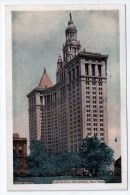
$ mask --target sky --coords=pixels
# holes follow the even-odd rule
[[[107,72],[107,88],[108,110],[108,126],[109,146],[115,150],[115,158],[120,157],[120,88],[119,65],[120,67],[119,52],[119,18],[118,11],[114,10],[93,10],[73,11],[70,10],[66,11],[12,11],[12,60],[13,94],[13,131],[19,133],[21,137],[27,137],[29,140],[28,108],[28,103],[27,94],[38,85],[42,75],[44,67],[45,66],[48,74],[54,85],[56,81],[56,66],[59,53],[62,55],[63,44],[65,41],[65,31],[69,18],[69,13],[71,11],[74,24],[76,25],[78,38],[81,44],[81,47],[86,49],[86,51],[102,53],[108,55]],[[117,142],[114,141],[117,136]]]

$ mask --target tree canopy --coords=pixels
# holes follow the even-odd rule
[[[28,164],[29,174],[36,176],[40,176],[41,175],[45,172],[46,168],[47,157],[48,155],[43,143],[43,142],[36,140],[35,140],[31,142],[30,147],[30,155],[28,157]]]
[[[109,167],[113,160],[113,155],[114,151],[107,145],[106,144],[101,142],[98,138],[94,136],[95,137],[88,137],[84,138],[81,144],[80,151],[80,153],[79,151],[82,161],[84,169],[85,168],[91,172],[92,174],[96,176],[102,172],[105,174],[110,171],[109,170],[108,166]]]
[[[79,150],[79,152],[63,152],[55,154],[51,154],[47,152],[46,148],[44,146],[43,142],[39,141],[35,141],[31,142],[30,147],[30,154],[28,157],[28,166],[29,174],[33,175],[34,176],[47,176],[60,175],[64,175],[71,174],[71,170],[77,168],[81,169],[82,168],[83,168],[88,171],[93,176],[98,176],[102,174],[106,174],[110,170],[108,168],[112,162],[113,160],[113,151],[109,146],[104,143],[103,143],[96,137],[87,137],[82,140],[81,146]]]
[[[30,154],[28,157],[28,166],[29,174],[35,176],[41,176],[60,175],[64,175],[69,174],[71,169],[75,167],[76,168],[81,166],[81,159],[78,153],[71,153],[65,152],[54,154],[52,154],[48,153],[44,146],[43,142],[34,140],[36,141],[31,142],[30,147]]]

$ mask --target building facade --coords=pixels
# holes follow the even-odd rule
[[[57,63],[56,80],[56,84],[53,86],[45,69],[44,70],[43,74],[38,87],[37,87],[27,95],[28,99],[29,107],[29,123],[30,141],[35,139],[44,141],[45,146],[49,152],[53,153],[57,152],[66,151],[78,151],[81,141],[84,137],[89,136],[96,136],[103,142],[107,143],[108,141],[107,97],[107,60],[108,56],[97,53],[88,52],[81,49],[80,41],[77,40],[77,30],[73,22],[71,14],[68,22],[68,26],[65,31],[66,40],[63,46],[63,58],[59,55]]]
[[[13,135],[13,156],[15,163],[14,161],[15,165],[17,162],[16,170],[15,167],[13,168],[15,169],[14,172],[14,173],[20,175],[21,173],[21,175],[26,173],[27,167],[27,158],[26,160],[27,156],[27,138],[21,138],[20,139],[19,134],[15,133]]]

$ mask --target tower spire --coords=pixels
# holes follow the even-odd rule
[[[40,82],[39,83],[39,87],[42,88],[47,88],[52,87],[53,84],[52,83],[46,71],[46,69],[44,65],[44,69]]]
[[[46,69],[44,65],[44,73],[46,73]]]
[[[66,39],[66,41],[64,45],[63,46],[63,60],[64,64],[63,62],[64,65],[74,57],[78,54],[81,46],[80,47],[80,43],[77,39],[77,31],[76,27],[73,22],[72,17],[72,15],[70,11],[68,25],[65,31]]]
[[[69,15],[70,19],[68,22],[68,25],[74,24],[73,23],[71,12],[70,13]]]
[[[62,59],[60,54],[59,54],[57,62],[57,68],[58,70],[62,68]]]
[[[70,17],[70,21],[72,18],[71,12],[70,11],[70,16],[69,14]]]

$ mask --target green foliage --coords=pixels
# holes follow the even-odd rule
[[[97,137],[93,137],[89,138],[87,137],[83,139],[79,153],[77,152],[70,152],[72,153],[64,152],[56,154],[49,154],[46,150],[43,143],[40,141],[33,141],[30,146],[30,154],[28,157],[28,164],[29,174],[35,176],[53,176],[66,175],[70,175],[72,169],[77,168],[79,169],[84,168],[93,176],[97,176],[106,174],[108,172],[108,168],[111,163],[113,159],[113,151],[110,147],[105,144],[100,142]]]
[[[78,153],[60,153],[56,155],[53,155],[54,158],[53,163],[54,165],[55,163],[55,170],[56,174],[60,175],[64,174],[62,175],[66,175],[70,174],[70,170],[73,168],[80,167],[81,165],[81,161],[80,157]]]
[[[36,141],[32,141],[30,145],[30,156],[29,154],[27,161],[28,159],[28,166],[29,174],[33,175],[34,176],[39,176],[45,173],[46,169],[47,157],[48,155],[43,143],[43,142],[35,140]]]
[[[95,136],[90,138],[88,137],[84,138],[81,145],[80,151],[80,155],[82,159],[83,165],[84,168],[88,170],[95,176],[99,175],[106,174],[109,172],[109,167],[113,160],[113,153],[114,153],[112,149],[104,143],[101,143],[99,139]]]
[[[15,150],[13,152],[13,171],[15,172],[20,165],[20,160],[17,156],[17,154]]]
[[[70,170],[74,167],[80,167],[81,165],[81,161],[80,157],[78,153],[70,153],[64,152],[56,154],[48,154],[45,148],[43,143],[40,141],[32,141],[30,145],[30,154],[28,157],[28,171],[30,175],[37,176],[44,176],[61,175],[65,175],[70,174]]]

